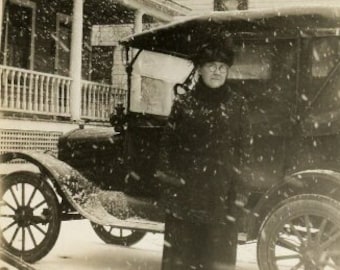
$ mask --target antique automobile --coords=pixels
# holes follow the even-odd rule
[[[247,175],[247,190],[250,194],[246,206],[240,205],[239,227],[243,237],[243,242],[257,240],[257,256],[260,269],[268,270],[285,268],[296,269],[340,269],[340,260],[340,7],[305,7],[278,9],[220,12],[189,18],[137,34],[120,41],[126,48],[128,79],[128,103],[116,108],[116,113],[111,117],[112,129],[82,127],[60,137],[58,159],[48,154],[33,152],[6,153],[1,156],[1,162],[8,162],[14,159],[23,159],[36,165],[40,172],[17,171],[1,178],[1,244],[3,248],[29,262],[37,261],[47,254],[57,240],[61,221],[82,217],[90,220],[96,233],[107,243],[130,245],[140,240],[146,232],[163,232],[163,211],[157,204],[160,194],[156,180],[153,176],[159,156],[159,144],[163,127],[170,112],[173,98],[185,91],[190,91],[196,78],[190,58],[197,48],[211,39],[221,40],[225,37],[232,39],[235,52],[235,62],[230,71],[229,78],[232,88],[244,95],[249,103],[252,130],[250,171]]]

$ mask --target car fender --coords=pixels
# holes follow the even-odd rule
[[[260,197],[256,205],[250,212],[248,223],[248,239],[256,239],[261,224],[268,213],[276,207],[278,203],[290,197],[300,194],[318,194],[327,196],[340,201],[340,173],[332,170],[326,170],[314,169],[312,170],[303,170],[286,176],[282,182],[272,187]]]
[[[0,155],[0,163],[4,163],[16,159],[23,159],[37,166],[42,174],[47,176],[52,181],[60,196],[66,199],[74,209],[78,211],[81,215],[90,220],[99,224],[105,225],[106,223],[101,221],[99,216],[94,215],[91,210],[96,209],[100,212],[103,211],[106,213],[99,201],[95,199],[98,191],[98,188],[94,185],[71,166],[49,154],[31,151],[24,152],[10,152]]]
[[[23,159],[37,166],[40,170],[42,174],[47,176],[54,184],[61,194],[79,214],[88,219],[94,223],[105,226],[106,225],[122,228],[144,230],[156,232],[164,232],[164,225],[158,221],[164,218],[161,212],[157,211],[157,207],[152,200],[138,200],[126,195],[121,192],[105,192],[91,182],[75,169],[66,163],[48,154],[28,151],[29,152],[13,152],[0,155],[0,163],[8,162],[14,159]],[[144,210],[151,214],[149,216],[155,220],[155,223],[145,219],[144,214]],[[138,218],[140,215],[143,219]]]

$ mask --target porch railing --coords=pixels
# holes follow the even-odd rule
[[[44,73],[0,65],[0,110],[5,111],[11,111],[29,113],[62,116],[70,116],[70,91],[71,79],[69,78],[56,75]]]
[[[84,119],[96,120],[101,121],[106,121],[109,119],[109,115],[114,111],[114,109],[118,103],[123,103],[126,108],[126,90],[122,89],[116,88],[110,85],[98,83],[87,81],[82,81],[82,98],[81,117]]]
[[[70,104],[71,78],[52,74],[44,73],[0,65],[0,111],[18,112],[32,114],[38,114],[71,117],[70,112]],[[120,102],[126,104],[126,90],[115,88],[109,85],[86,81],[82,81],[81,98],[81,117],[84,119],[99,121],[108,121],[110,113],[114,111],[115,106]]]

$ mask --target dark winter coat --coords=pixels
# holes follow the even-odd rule
[[[243,189],[242,173],[249,157],[250,141],[250,130],[245,99],[226,85],[218,89],[209,89],[203,82],[199,81],[194,90],[176,98],[163,136],[161,150],[161,161],[160,170],[168,176],[174,177],[175,183],[163,185],[163,195],[161,201],[167,212],[172,214],[176,217],[206,223],[222,223],[235,219],[231,209],[237,192]]]

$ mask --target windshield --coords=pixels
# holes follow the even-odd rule
[[[143,51],[138,57],[134,65],[132,77],[130,104],[130,111],[135,112],[152,114],[165,116],[169,115],[174,95],[173,88],[176,83],[183,83],[193,69],[192,62],[173,56],[147,51]]]

